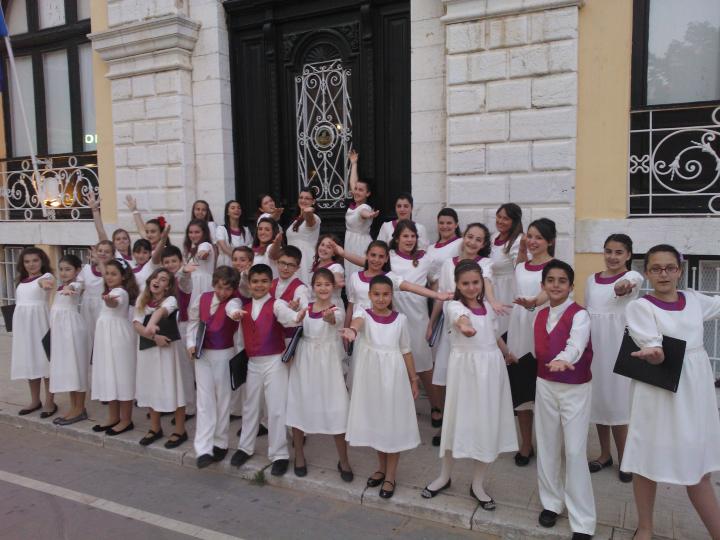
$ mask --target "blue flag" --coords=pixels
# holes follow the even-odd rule
[[[4,37],[9,35],[8,29],[5,20],[4,14],[1,7],[0,8],[0,37]]]

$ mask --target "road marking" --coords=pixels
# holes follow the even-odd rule
[[[19,475],[0,470],[0,480],[13,484],[89,506],[111,513],[129,518],[178,533],[205,540],[243,540],[242,538],[230,535],[135,508],[117,503],[112,501]]]

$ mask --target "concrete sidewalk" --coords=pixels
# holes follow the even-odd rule
[[[418,402],[418,416],[423,444],[415,450],[401,454],[396,493],[391,500],[379,499],[377,489],[365,488],[366,478],[376,470],[376,453],[368,448],[350,448],[350,459],[355,475],[353,483],[342,482],[336,469],[337,457],[332,437],[308,435],[305,451],[308,464],[308,476],[296,478],[291,469],[284,477],[277,478],[269,475],[267,455],[266,437],[259,438],[255,456],[239,469],[231,468],[229,456],[221,463],[210,466],[233,476],[331,497],[413,517],[417,517],[476,531],[480,538],[567,538],[571,536],[566,518],[561,518],[553,529],[545,529],[538,525],[537,516],[542,509],[538,497],[535,459],[525,468],[516,467],[510,454],[501,456],[491,467],[486,484],[488,493],[499,503],[496,512],[483,511],[469,493],[473,464],[468,460],[458,460],[454,471],[452,488],[431,500],[421,498],[419,491],[439,473],[437,450],[429,444],[435,430],[429,426],[429,407],[425,399]],[[11,336],[0,333],[0,422],[45,433],[50,436],[68,437],[100,447],[108,447],[190,467],[195,467],[195,456],[191,442],[194,429],[194,419],[187,424],[191,440],[173,451],[163,448],[164,439],[149,447],[142,447],[137,443],[149,427],[144,410],[135,409],[134,415],[135,431],[111,438],[91,431],[91,426],[105,419],[104,407],[97,402],[89,402],[88,409],[90,420],[66,427],[55,426],[51,419],[41,420],[38,412],[21,418],[16,412],[28,401],[27,385],[21,381],[9,381]],[[597,539],[630,539],[637,523],[631,485],[618,482],[616,466],[592,475],[598,518]],[[683,487],[659,485],[655,512],[656,537],[688,540],[709,538],[690,503]],[[591,428],[589,451],[591,458],[598,454],[597,437]],[[237,442],[236,432],[240,427],[240,421],[231,423],[231,453]],[[164,417],[162,426],[166,436],[173,432],[169,417]],[[67,395],[61,395],[56,399],[61,411],[67,407]],[[713,479],[716,490],[720,493],[720,475],[716,474]]]

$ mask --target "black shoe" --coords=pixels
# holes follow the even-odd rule
[[[341,479],[346,482],[352,482],[354,478],[354,474],[352,470],[347,470],[347,471],[342,469],[340,461],[339,461],[337,465],[337,467],[340,473]]]
[[[487,511],[494,511],[496,508],[496,503],[492,498],[488,500],[482,500],[476,495],[471,484],[470,489],[470,495],[477,500],[482,508]]]
[[[42,408],[42,404],[38,404],[37,406],[28,408],[22,409],[18,412],[18,415],[22,416],[30,414]]]
[[[378,474],[383,475],[379,478],[373,478],[372,476],[367,479],[367,484],[366,482],[367,487],[376,487],[381,485],[385,478],[385,474],[379,471],[377,471],[372,475]]]
[[[391,498],[394,494],[395,488],[395,483],[391,481],[387,480],[383,480],[383,486],[380,490],[378,495],[382,498],[387,499]],[[383,489],[385,484],[390,484],[393,488],[390,490]]]
[[[441,442],[441,435],[434,435],[432,439],[432,446],[439,447]]]
[[[104,425],[102,425],[98,424],[92,427],[92,431],[97,432],[105,432],[119,423],[119,421],[116,422],[112,424]]]
[[[531,447],[530,453],[526,456],[518,452],[515,454],[514,459],[516,465],[521,467],[526,466],[530,463],[530,459],[535,455],[533,447]]]
[[[239,415],[230,414],[230,422],[231,422],[242,419],[242,417],[243,416]]]
[[[143,446],[147,446],[153,443],[163,437],[163,432],[161,428],[158,432],[152,431],[154,430],[149,430],[147,435],[142,438],[138,443]]]
[[[186,422],[194,418],[195,416],[195,414],[186,414],[185,416],[185,420]],[[172,426],[173,425],[176,425],[175,419],[174,417],[171,421]]]
[[[547,528],[555,526],[557,520],[558,514],[552,511],[544,509],[540,514],[538,520],[540,525]]]
[[[294,474],[298,477],[305,477],[307,474],[307,465],[304,465],[300,467],[294,466]]]
[[[182,434],[172,433],[168,441],[163,446],[167,449],[173,449],[178,447],[189,439],[186,431],[185,433]]]
[[[287,472],[289,464],[289,459],[279,459],[274,461],[271,468],[271,475],[276,476],[283,476]]]
[[[112,427],[107,429],[105,432],[107,436],[116,436],[134,429],[134,425],[131,421],[126,427],[119,431],[115,431]]]
[[[261,424],[260,424],[257,435],[258,437],[268,435],[268,431],[267,427],[266,427]]]
[[[53,416],[58,412],[58,408],[56,404],[54,404],[53,409],[50,411],[45,411],[41,412],[40,417],[42,419],[48,418]]]
[[[250,459],[251,455],[248,454],[241,450],[236,450],[231,459],[231,465],[235,467],[240,467]]]
[[[451,479],[449,479],[446,484],[435,490],[431,490],[427,485],[421,492],[421,496],[427,499],[432,498],[451,486]]]
[[[213,461],[218,462],[222,461],[226,456],[228,452],[228,448],[221,448],[214,446],[213,447]]]
[[[623,483],[628,483],[632,482],[633,478],[633,474],[632,473],[628,473],[621,471],[619,471],[619,480]]]
[[[611,456],[605,463],[601,462],[597,460],[592,461],[588,463],[590,473],[595,473],[600,471],[605,468],[609,467],[613,465],[613,460]]]
[[[437,428],[438,428],[442,427],[443,419],[442,415],[439,419],[432,418],[432,414],[435,413],[442,413],[443,411],[437,407],[433,407],[432,409],[431,407],[431,423],[432,427]]]
[[[573,532],[572,540],[582,540],[591,539],[592,535],[584,533]]]
[[[203,454],[196,459],[196,465],[198,469],[202,469],[207,467],[215,461],[212,455],[208,454]]]

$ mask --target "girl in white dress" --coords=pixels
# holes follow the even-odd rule
[[[257,208],[256,217],[257,215],[256,225],[259,224],[260,220],[264,218],[269,218],[276,222],[281,233],[283,229],[280,225],[280,220],[284,211],[284,208],[276,206],[276,202],[271,195],[262,192],[257,198]]]
[[[235,247],[246,246],[251,246],[253,239],[249,229],[242,225],[241,219],[242,213],[242,208],[239,202],[235,200],[231,200],[226,203],[224,213],[224,225],[216,227],[216,242],[219,253],[217,262],[217,266],[230,266],[231,262],[232,252]]]
[[[343,322],[343,309],[331,303],[335,283],[333,273],[327,269],[318,269],[313,276],[312,286],[315,301],[309,304],[307,314],[303,320],[303,333],[290,367],[288,390],[286,424],[292,428],[295,455],[294,466],[296,476],[306,476],[307,470],[304,448],[304,433],[330,434],[334,436],[339,459],[338,468],[344,481],[352,482],[353,474],[348,460],[347,445],[345,439],[349,401],[342,368],[342,362],[345,355],[340,334]]]
[[[298,196],[298,214],[286,231],[287,244],[297,247],[302,252],[302,257],[299,268],[296,275],[302,282],[306,284],[310,283],[313,261],[320,232],[321,219],[316,213],[314,208],[315,198],[310,190],[301,190]]]
[[[455,268],[456,300],[445,304],[445,314],[450,330],[451,353],[449,358],[444,420],[439,454],[442,461],[441,475],[427,486],[420,495],[430,499],[449,486],[454,459],[468,458],[476,461],[471,493],[485,510],[495,510],[495,502],[484,490],[483,482],[487,468],[501,452],[515,452],[518,448],[506,362],[512,359],[502,338],[498,336],[497,319],[489,303],[484,300],[484,283],[482,268],[474,261],[464,260]]]
[[[395,493],[396,475],[400,452],[418,447],[420,440],[414,401],[418,396],[418,378],[415,371],[406,316],[392,310],[393,282],[386,276],[375,276],[370,283],[371,309],[356,309],[350,327],[343,329],[343,337],[351,342],[357,340],[355,348],[355,370],[347,426],[346,439],[351,446],[370,446],[378,452],[378,470],[367,479],[368,487],[381,487],[379,494],[381,498],[390,498]]]
[[[27,247],[21,253],[16,267],[17,283],[15,298],[15,307],[12,322],[11,380],[27,379],[29,385],[31,401],[29,406],[20,410],[18,415],[26,415],[38,410],[43,406],[40,396],[41,379],[45,379],[46,395],[45,410],[40,417],[48,418],[57,412],[53,394],[50,392],[48,379],[50,372],[49,359],[42,345],[42,340],[49,330],[49,321],[48,304],[50,292],[55,288],[55,281],[48,256],[44,251],[36,247]]]
[[[79,312],[79,304],[82,298],[83,284],[77,280],[82,264],[79,258],[69,253],[60,259],[58,269],[61,284],[56,293],[50,313],[51,343],[50,392],[70,392],[70,408],[65,415],[54,420],[55,425],[69,425],[87,419],[87,413],[85,409],[85,399],[88,388],[88,376],[90,360],[90,352],[86,326]]]
[[[254,254],[253,264],[265,264],[269,266],[273,273],[273,278],[278,278],[277,260],[280,256],[281,249],[285,244],[284,236],[280,229],[279,224],[270,217],[260,218],[257,225],[256,232],[252,247]]]
[[[333,234],[324,234],[319,237],[315,250],[315,254],[311,266],[311,276],[320,269],[326,269],[333,273],[334,279],[334,288],[332,298],[332,303],[344,312],[344,304],[341,296],[342,290],[345,286],[344,270],[341,257],[336,255],[335,250],[339,240]]]
[[[195,298],[212,289],[212,276],[215,266],[215,253],[211,242],[207,223],[201,220],[193,220],[187,225],[183,247],[183,255],[186,262],[194,267],[192,274],[192,286],[191,305]]]
[[[102,269],[107,262],[112,259],[114,250],[113,242],[102,240],[91,248],[91,262],[84,265],[77,280],[83,283],[84,288],[80,311],[84,321],[87,332],[89,350],[92,354],[96,324],[102,305],[102,296],[105,290],[104,278]]]
[[[126,206],[132,213],[139,235],[150,242],[153,252],[157,248],[163,233],[168,224],[164,217],[160,216],[144,221],[140,212],[137,208],[137,203],[134,197],[126,195]]]
[[[636,381],[631,382],[631,409],[628,436],[621,467],[623,471],[633,473],[633,485],[638,518],[637,540],[648,540],[652,537],[654,501],[658,482],[684,485],[691,501],[712,538],[720,538],[720,509],[710,476],[711,472],[720,470],[720,422],[711,366],[704,345],[703,322],[720,318],[720,296],[707,296],[691,290],[678,291],[677,286],[682,270],[682,260],[678,251],[670,245],[658,245],[647,251],[644,264],[645,274],[653,290],[649,295],[633,301],[627,306],[626,315],[630,335],[641,350],[632,354],[640,362],[661,363],[664,359],[662,344],[663,335],[687,342],[677,393]]]
[[[171,342],[168,337],[158,333],[158,325],[161,320],[168,317],[176,317],[178,308],[177,300],[174,295],[176,288],[175,276],[168,270],[161,268],[154,271],[148,278],[145,290],[138,300],[133,321],[133,325],[138,335],[154,341],[156,346],[138,351],[137,356],[136,385],[135,397],[138,407],[149,407],[151,423],[148,433],[139,441],[139,445],[148,446],[163,437],[160,412],[174,413],[175,423],[175,430],[165,444],[165,448],[176,448],[188,439],[185,427],[185,407],[186,403],[181,363],[188,361],[182,338]],[[144,320],[149,315],[150,319],[144,325]]]
[[[171,227],[167,226],[161,235],[161,239],[158,243],[154,252],[149,241],[144,239],[139,239],[134,242],[132,252],[135,265],[131,265],[138,287],[139,295],[143,292],[146,285],[147,279],[158,266],[161,261],[162,253],[165,247],[165,239]]]
[[[196,200],[193,204],[191,210],[191,219],[194,220],[196,219],[204,221],[208,224],[208,228],[210,235],[212,245],[216,244],[216,232],[217,226],[215,222],[208,202],[204,200]]]
[[[493,286],[495,297],[500,304],[511,304],[516,297],[514,285],[515,266],[526,259],[526,250],[523,233],[522,212],[519,206],[513,203],[505,203],[499,207],[496,213],[496,226],[497,232],[491,237],[491,253],[493,277]],[[498,315],[498,325],[501,335],[507,334],[510,318],[509,313],[505,315]]]
[[[413,222],[412,214],[414,203],[413,196],[409,193],[402,193],[396,198],[395,205],[396,218],[392,220],[384,222],[379,231],[377,239],[384,241],[389,244],[393,236],[394,231],[398,223],[403,220],[408,220],[414,223],[418,233],[418,249],[426,251],[429,245],[429,238],[425,227],[421,223]]]
[[[433,263],[432,267],[432,271],[428,278],[430,282],[437,282],[440,269],[445,260],[451,259],[459,254],[461,247],[461,239],[462,235],[459,226],[459,221],[457,213],[454,209],[447,207],[440,210],[437,217],[438,241],[428,247],[428,255]]]
[[[125,260],[112,259],[103,265],[105,289],[102,299],[103,303],[96,324],[93,354],[92,386],[91,399],[109,402],[108,411],[108,419],[104,425],[98,424],[91,429],[96,432],[104,432],[108,435],[113,436],[134,429],[132,418],[133,399],[135,398],[135,382],[137,337],[128,316],[129,305],[134,304],[138,291],[137,284],[129,264]]]
[[[553,259],[557,234],[555,224],[551,219],[541,218],[529,224],[526,236],[527,249],[532,259],[515,267],[515,289],[517,296],[510,318],[507,335],[507,344],[510,351],[519,362],[528,353],[534,354],[534,333],[533,328],[536,308],[543,307],[547,300],[547,295],[541,291],[542,270],[548,262]],[[514,459],[517,466],[526,466],[534,453],[532,444],[533,400],[524,400],[517,389],[522,387],[523,394],[534,395],[535,375],[531,377],[529,383],[518,382],[524,379],[517,374],[524,368],[533,371],[536,363],[534,359],[522,361],[524,365],[510,364],[508,370],[511,386],[518,394],[513,397],[521,438],[520,448]],[[523,386],[530,383],[530,388]]]
[[[351,252],[359,254],[365,252],[372,239],[370,235],[370,231],[374,218],[379,215],[379,211],[374,211],[368,203],[368,199],[372,193],[369,182],[359,179],[358,170],[358,154],[353,150],[350,154],[351,169],[350,180],[350,187],[352,200],[347,209],[345,216],[346,229],[344,243],[344,248]],[[363,270],[351,262],[345,261],[345,277],[347,282],[353,273]]]
[[[129,263],[133,264],[131,248],[131,239],[129,233],[124,229],[118,228],[113,231],[111,239],[115,250],[114,257],[124,259]],[[108,240],[108,236],[102,219],[100,200],[91,189],[87,196],[87,202],[92,211],[93,219],[99,241]]]
[[[610,442],[611,429],[617,450],[618,462],[622,461],[630,412],[630,379],[612,373],[620,349],[626,325],[625,310],[629,302],[637,298],[644,278],[640,273],[630,270],[632,257],[632,240],[626,234],[612,234],[605,240],[604,247],[605,270],[588,276],[585,292],[585,305],[590,316],[593,351],[592,372],[592,393],[590,421],[596,424],[601,450],[600,456],[589,463],[590,473],[597,472],[613,464]],[[619,477],[622,482],[630,482],[633,475],[620,471]]]

